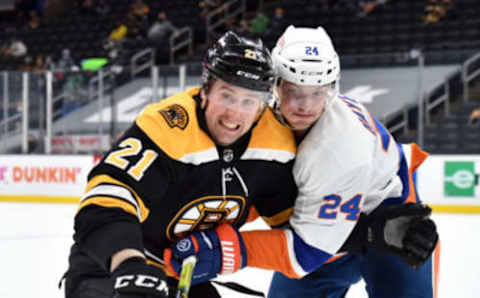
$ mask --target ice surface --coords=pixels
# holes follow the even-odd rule
[[[58,282],[67,267],[67,260],[69,248],[72,243],[73,222],[76,206],[69,204],[28,204],[0,203],[0,298],[58,298],[63,297],[63,292],[57,289]],[[479,273],[480,263],[480,215],[434,214],[433,216],[439,228],[442,244],[440,271],[439,298],[459,297],[464,298],[477,298],[480,291]],[[235,281],[256,290],[267,291],[272,272],[254,269],[245,269],[235,274],[223,277],[221,281]],[[349,292],[347,298],[358,298],[367,297],[363,288],[363,283],[358,283]],[[240,298],[253,296],[243,295],[224,288],[218,288],[224,297]],[[257,221],[249,224],[248,228],[265,228],[264,222]]]

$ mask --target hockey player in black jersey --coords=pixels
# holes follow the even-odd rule
[[[239,241],[236,229],[246,222],[250,211],[254,210],[273,227],[287,223],[296,193],[296,187],[291,172],[296,148],[292,132],[278,121],[264,102],[270,97],[274,77],[269,50],[260,42],[242,38],[228,31],[206,52],[202,88],[193,88],[148,106],[88,176],[88,183],[76,215],[74,240],[69,259],[69,269],[66,274],[65,291],[67,298],[154,297],[173,297],[177,281],[164,270],[163,251],[178,239],[192,232],[217,227],[219,240]],[[192,287],[189,297],[220,297],[215,289],[208,281]],[[237,262],[244,262],[237,246],[233,248]],[[225,265],[224,272],[236,270]]]

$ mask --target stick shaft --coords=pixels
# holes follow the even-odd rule
[[[180,275],[180,279],[179,279],[177,291],[176,298],[188,298],[188,293],[191,285],[191,281],[193,276],[193,273],[197,260],[196,256],[190,256],[183,260],[182,265],[182,269]]]

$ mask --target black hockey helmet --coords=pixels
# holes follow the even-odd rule
[[[253,90],[265,92],[271,92],[275,78],[275,74],[271,58],[270,52],[259,39],[255,41],[246,38],[240,37],[232,31],[228,31],[223,35],[208,49],[204,59],[203,68],[203,82],[205,86],[212,77],[217,78],[237,86]]]

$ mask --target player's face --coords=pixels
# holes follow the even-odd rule
[[[211,87],[207,96],[202,90],[202,98],[208,97],[208,104],[205,112],[207,125],[210,132],[218,144],[223,145],[229,145],[233,143],[246,133],[251,127],[255,121],[263,107],[263,100],[265,93],[255,91],[235,86],[221,80],[216,80]]]
[[[294,131],[304,132],[319,119],[324,110],[327,99],[332,96],[333,89],[329,86],[307,86],[299,85],[283,80],[282,79],[277,89],[280,100],[280,110],[283,116]]]

